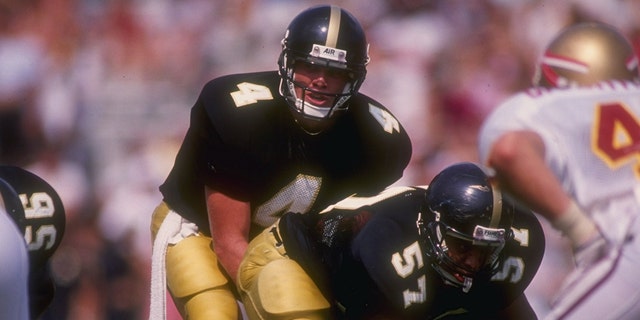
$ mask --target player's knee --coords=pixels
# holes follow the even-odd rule
[[[210,247],[211,238],[203,236],[192,236],[182,240],[176,244],[167,248],[166,258],[167,286],[179,309],[184,318],[192,319],[237,319],[238,315],[236,300],[229,281],[219,267],[216,254]]]
[[[182,240],[173,246],[169,246],[167,250],[166,257],[167,284],[172,294],[177,297],[183,297],[190,296],[209,289],[221,287],[227,285],[229,281],[219,268],[217,258],[210,246],[211,238],[202,236],[193,236]]]
[[[237,281],[238,289],[242,292],[246,291],[257,281],[255,280],[262,271],[265,266],[270,264],[275,260],[286,259],[284,253],[277,250],[268,230],[266,230],[257,236],[249,243],[244,258],[239,267]]]
[[[312,280],[295,261],[288,259],[280,259],[271,262],[264,267],[257,278],[253,288],[249,292],[249,306],[245,302],[246,309],[252,308],[265,319],[328,319],[330,310],[330,305]]]
[[[184,309],[180,311],[185,319],[194,320],[208,320],[212,319],[229,320],[235,320],[239,319],[238,305],[232,292],[225,286],[207,290],[188,297],[178,298]]]

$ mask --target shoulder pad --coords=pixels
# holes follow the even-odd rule
[[[26,170],[12,166],[0,166],[0,191],[4,199],[6,209],[23,233],[28,246],[32,269],[42,266],[53,254],[61,242],[66,223],[64,207],[58,193],[48,183],[38,176]]]
[[[528,209],[517,206],[512,228],[513,234],[511,241],[508,241],[503,251],[503,255],[507,260],[512,259],[512,262],[519,261],[521,263],[510,263],[506,261],[502,276],[518,285],[523,290],[528,286],[539,269],[543,259],[545,250],[545,235],[541,224],[533,212]],[[515,274],[514,268],[520,269],[517,279],[508,273]],[[524,265],[520,266],[522,262]]]
[[[289,111],[285,101],[279,94],[279,77],[275,71],[226,75],[212,80],[206,84],[201,93],[199,99],[201,106],[206,114],[207,119],[224,142],[240,146],[250,144],[250,139],[254,139],[256,135],[267,135],[271,128],[283,125],[283,123],[273,124],[282,115],[288,115]]]

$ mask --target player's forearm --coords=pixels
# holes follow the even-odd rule
[[[506,190],[518,198],[526,205],[549,220],[554,227],[568,237],[574,247],[580,246],[588,241],[597,231],[595,224],[581,209],[564,190],[552,171],[547,166],[544,159],[544,146],[540,138],[529,132],[519,132],[504,136],[498,140],[493,149],[489,158],[489,165],[496,170],[498,179]]]
[[[240,264],[248,245],[248,232],[244,232],[243,229],[228,229],[212,228],[212,240],[213,249],[217,256],[219,262],[231,278],[231,279],[235,281]]]
[[[225,240],[226,241],[216,243],[216,241],[214,238],[214,250],[218,257],[219,262],[225,270],[229,275],[231,279],[236,280],[238,270],[248,244],[247,240],[240,239],[229,241],[229,239]]]
[[[205,193],[210,227],[213,243],[213,249],[217,256],[219,261],[231,278],[235,281],[238,268],[248,244],[251,215],[249,203],[234,199],[224,194],[207,187],[205,187]]]

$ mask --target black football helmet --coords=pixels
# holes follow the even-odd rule
[[[6,210],[16,223],[19,229],[23,234],[29,250],[31,269],[42,268],[60,244],[64,233],[66,220],[64,208],[61,200],[54,188],[37,175],[18,167],[12,166],[0,166],[0,178],[3,182],[0,187]]]
[[[427,258],[433,267],[447,283],[461,287],[464,292],[468,292],[476,279],[487,280],[497,271],[500,254],[505,244],[513,235],[511,228],[515,209],[513,203],[503,198],[501,192],[490,181],[488,176],[482,168],[473,163],[464,162],[449,166],[433,178],[427,190],[423,211],[433,214],[434,219],[424,222],[423,212],[419,215],[417,223],[419,233],[424,244]],[[452,259],[449,252],[452,247],[463,248],[462,250],[477,250],[482,253],[483,261],[480,267],[472,268]]]
[[[366,66],[369,62],[368,45],[363,28],[353,15],[341,8],[333,5],[322,5],[309,8],[297,15],[289,24],[282,42],[282,51],[278,60],[279,70],[281,80],[279,92],[286,99],[289,106],[296,115],[306,120],[319,121],[328,119],[335,115],[336,111],[347,109],[346,103],[349,98],[357,93],[365,78],[366,72]],[[316,107],[305,101],[305,96],[308,92],[319,93],[294,81],[294,64],[301,61],[310,64],[347,72],[349,80],[341,93],[330,95],[335,97],[334,105],[326,111]],[[304,93],[300,98],[295,91],[296,87],[302,88]]]
[[[639,77],[638,68],[638,58],[631,44],[621,33],[611,26],[602,23],[590,22],[570,26],[561,31],[551,42],[546,49],[537,66],[533,81],[534,85],[545,87],[561,87],[590,85],[607,80],[625,80],[638,81]]]

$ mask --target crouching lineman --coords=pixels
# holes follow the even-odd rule
[[[545,241],[541,225],[531,211],[517,206],[502,194],[479,165],[465,162],[453,165],[440,172],[428,186],[390,188],[373,197],[351,196],[314,215],[288,213],[251,242],[238,273],[238,287],[250,319],[322,319],[333,318],[364,319],[378,317],[409,319],[433,319],[451,316],[463,318],[504,319],[536,319],[535,314],[524,293],[539,267],[544,253]]]
[[[15,166],[0,166],[0,217],[3,231],[0,235],[3,248],[0,252],[0,319],[38,319],[50,304],[54,295],[54,284],[50,275],[49,260],[61,242],[65,226],[65,211],[59,195],[48,183],[33,173]],[[21,241],[16,241],[17,235]]]

